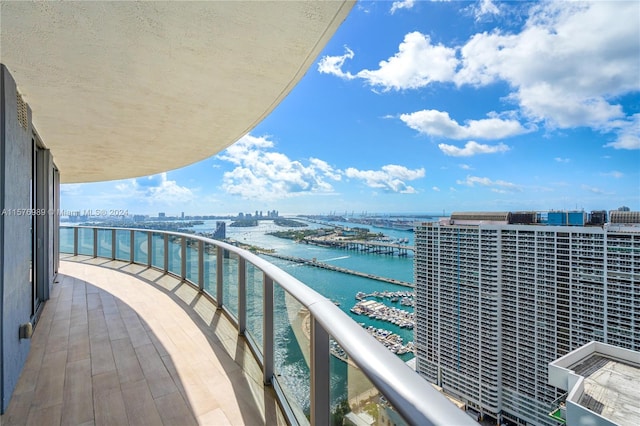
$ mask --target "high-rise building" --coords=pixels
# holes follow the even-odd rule
[[[551,404],[563,392],[548,384],[548,363],[591,341],[597,341],[636,351],[640,350],[640,212],[612,211],[608,223],[592,226],[588,224],[601,222],[602,211],[588,216],[584,212],[456,213],[441,222],[418,224],[415,229],[416,252],[415,256],[417,372],[483,415],[519,423],[556,424],[548,415]]]

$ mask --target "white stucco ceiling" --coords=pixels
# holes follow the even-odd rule
[[[178,168],[208,157],[224,149],[253,128],[284,98],[305,73],[353,6],[352,1],[302,2],[287,1],[111,2],[2,2],[0,6],[0,59],[12,74],[24,99],[33,110],[33,123],[43,141],[51,150],[64,182],[90,182],[142,176]]]

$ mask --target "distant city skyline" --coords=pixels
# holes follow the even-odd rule
[[[283,215],[340,212],[397,212],[414,213],[486,210],[614,209],[623,205],[640,211],[640,28],[637,24],[639,2],[512,2],[502,3],[485,0],[477,2],[359,2],[297,87],[264,121],[224,152],[188,167],[152,176],[109,182],[61,185],[61,209],[122,209],[134,214],[228,214],[276,209]]]

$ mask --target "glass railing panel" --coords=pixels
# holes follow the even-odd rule
[[[130,261],[131,245],[130,236],[131,232],[127,230],[116,230],[116,259],[126,261]]]
[[[356,424],[396,425],[401,426],[408,425],[400,415],[366,376],[355,364],[335,340],[330,337],[330,389],[331,425]],[[387,350],[382,345],[380,350]]]
[[[98,241],[97,250],[97,256],[107,258],[111,258],[112,254],[112,231],[109,229],[98,229],[97,232]]]
[[[274,372],[280,386],[299,424],[309,424],[310,406],[310,319],[310,312],[292,296],[274,282]]]
[[[247,261],[246,266],[246,329],[248,338],[250,338],[262,354],[263,348],[263,274],[262,270]]]
[[[88,255],[93,256],[93,240],[94,242],[93,228],[78,228],[78,254],[84,255]]]
[[[152,235],[152,251],[151,262],[152,266],[160,269],[164,269],[164,255],[165,251],[164,246],[164,234],[153,232]]]
[[[189,238],[186,242],[186,269],[185,273],[186,279],[194,284],[198,285],[199,274],[198,273],[198,268],[199,240]]]
[[[229,250],[223,250],[223,305],[226,306],[227,310],[237,318],[238,316],[238,289],[239,284],[238,280],[239,276],[238,274],[239,264],[239,255],[228,251]]]
[[[217,263],[217,248],[214,244],[208,243],[204,243],[203,266],[204,289],[214,300],[217,296],[217,277],[216,273]]]
[[[169,235],[168,238],[168,264],[167,268],[168,272],[172,273],[178,276],[181,276],[181,261],[182,257],[181,246],[181,242],[182,238],[180,237]]]
[[[60,249],[60,253],[67,253],[74,254],[74,228],[70,228],[60,227],[59,232]]]
[[[148,236],[147,232],[139,231],[134,231],[134,262],[142,264],[147,264],[149,255],[148,250]]]

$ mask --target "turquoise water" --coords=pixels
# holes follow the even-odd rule
[[[244,243],[266,248],[276,249],[275,253],[311,259],[315,258],[319,261],[350,269],[413,283],[413,257],[403,258],[355,252],[296,243],[292,241],[271,236],[264,233],[284,229],[275,225],[270,221],[262,221],[259,226],[250,228],[235,228],[227,226],[227,237]],[[364,322],[366,326],[388,329],[401,336],[405,343],[414,339],[412,330],[405,329],[386,322],[352,314],[349,309],[356,303],[355,296],[358,291],[369,293],[376,291],[406,291],[408,288],[365,278],[307,266],[271,257],[264,257],[270,262],[276,265],[329,299],[340,303],[340,308],[357,322]],[[409,238],[409,245],[413,245],[413,233],[408,231],[398,231],[381,228],[369,227],[372,232],[382,232],[393,239]],[[216,223],[212,221],[196,227],[194,231],[212,231]],[[412,354],[405,354],[400,357],[406,361],[412,358]],[[414,308],[392,305],[412,312]],[[322,227],[315,224],[309,224],[313,228]],[[387,298],[382,302],[391,305]]]
[[[413,282],[413,257],[404,258],[371,254],[314,246],[266,235],[267,232],[284,229],[275,225],[270,221],[261,221],[259,226],[248,228],[235,228],[227,226],[227,237],[251,245],[273,249],[279,254],[307,258],[315,258],[319,261],[350,269],[409,282]],[[349,309],[356,303],[355,294],[359,292],[371,293],[375,291],[408,291],[408,288],[365,278],[298,264],[270,257],[265,258],[326,297],[339,303],[340,309],[357,322],[389,330],[401,336],[405,344],[414,340],[413,330],[405,329],[387,322],[353,314]],[[275,333],[275,368],[280,380],[290,395],[294,395],[302,413],[308,413],[310,376],[308,367],[291,326],[291,317],[287,314],[284,291],[276,284],[274,289],[275,309],[274,325]],[[261,349],[262,331],[262,273],[249,264],[247,284],[247,327]],[[237,270],[238,260],[233,255],[224,259],[224,302],[233,314],[237,312]],[[332,400],[336,403],[347,396],[347,364],[331,356],[331,388]],[[215,296],[215,254],[205,251],[205,288]],[[169,239],[168,270],[179,275],[181,266],[180,243]],[[129,261],[129,231],[116,231],[116,258]],[[153,265],[162,269],[164,262],[164,243],[162,234],[154,234],[152,239]],[[137,262],[147,263],[147,239],[144,233],[136,232],[134,257]],[[197,282],[197,251],[195,247],[187,247],[187,277]],[[111,242],[111,231],[98,231],[98,254],[110,258]],[[79,230],[80,253],[91,254],[93,249],[93,234],[91,230]],[[373,232],[381,232],[393,239],[407,238],[413,244],[413,232],[367,227]],[[61,229],[61,252],[71,252],[73,244],[73,230]],[[208,221],[192,229],[197,232],[211,232],[215,227],[215,221]],[[412,312],[414,308],[401,306],[386,299],[381,302]],[[413,355],[409,353],[399,356],[405,361],[412,359]],[[309,224],[315,229],[321,225]]]
[[[274,249],[279,254],[312,259],[350,269],[413,283],[413,260],[412,253],[406,258],[362,253],[295,243],[293,241],[266,235],[267,232],[284,229],[270,222],[262,221],[257,227],[247,228],[235,228],[227,226],[227,237],[248,244],[264,248]],[[326,297],[340,304],[339,308],[355,321],[364,325],[387,329],[401,336],[405,344],[414,340],[414,332],[387,322],[353,314],[349,310],[356,302],[355,295],[360,291],[367,293],[378,291],[408,291],[407,287],[399,286],[370,279],[303,265],[271,257],[264,257],[269,261]],[[275,351],[276,373],[281,375],[280,379],[295,397],[302,411],[309,412],[309,370],[289,322],[282,313],[284,309],[283,303],[278,310],[278,302],[283,296],[276,285]],[[331,356],[331,389],[332,401],[336,404],[347,396],[349,384],[347,380],[347,364]],[[393,239],[405,238],[409,239],[409,245],[413,245],[413,232],[370,227],[371,232],[381,232]],[[194,231],[211,232],[214,226],[214,221],[194,228]],[[413,308],[391,303],[387,298],[381,302],[412,312]],[[398,356],[405,362],[414,357],[412,353]],[[323,227],[315,224],[309,224],[314,228]]]

